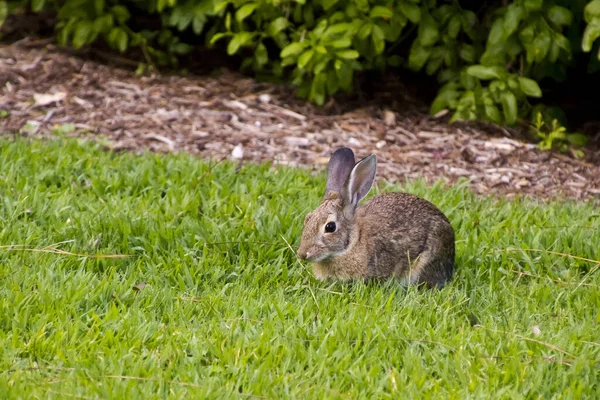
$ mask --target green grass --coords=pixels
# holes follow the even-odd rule
[[[397,283],[375,284],[320,283],[313,278],[309,266],[300,264],[289,246],[297,247],[304,215],[319,202],[324,185],[324,174],[314,178],[306,171],[267,166],[205,163],[187,155],[170,156],[119,154],[102,151],[98,146],[77,141],[1,141],[0,146],[0,383],[0,398],[249,398],[443,398],[590,398],[600,394],[600,274],[597,264],[566,255],[600,260],[599,211],[591,204],[517,202],[476,198],[462,185],[451,188],[414,183],[401,187],[436,203],[450,217],[457,234],[457,276],[443,291],[404,290]],[[127,258],[95,258],[50,252],[54,249],[89,255],[132,255]],[[381,184],[372,193],[399,189]],[[521,249],[541,249],[568,254],[526,251]]]

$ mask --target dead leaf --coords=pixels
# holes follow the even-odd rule
[[[57,102],[61,101],[66,97],[66,93],[64,92],[55,92],[57,93],[50,94],[46,94],[34,93],[33,97],[36,105],[39,106],[44,106]]]
[[[396,116],[394,112],[387,110],[385,110],[384,113],[384,121],[385,125],[389,126],[393,126],[396,125]]]
[[[231,156],[235,159],[242,159],[244,155],[243,145],[241,144],[237,144],[232,151]]]
[[[284,139],[289,146],[296,147],[305,147],[310,145],[310,140],[306,138],[305,138],[289,136],[284,138]]]

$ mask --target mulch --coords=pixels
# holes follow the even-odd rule
[[[583,159],[556,152],[543,152],[514,131],[471,123],[448,124],[447,115],[429,116],[427,110],[402,82],[384,83],[374,96],[332,101],[324,107],[317,107],[297,99],[292,87],[260,82],[230,70],[208,75],[173,76],[169,75],[136,76],[132,70],[115,67],[59,48],[47,41],[23,40],[17,43],[0,45],[0,134],[52,138],[58,125],[72,124],[76,129],[67,135],[100,138],[111,150],[170,152],[189,152],[205,158],[229,159],[307,167],[317,171],[325,168],[329,156],[337,146],[350,146],[360,158],[374,152],[378,158],[378,175],[394,183],[421,177],[430,183],[441,179],[450,184],[465,177],[473,191],[482,195],[583,200],[600,200],[600,153],[587,148]]]

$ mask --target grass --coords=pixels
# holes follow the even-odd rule
[[[78,141],[1,141],[0,153],[0,398],[372,398],[590,398],[600,394],[600,263],[599,211],[592,204],[548,203],[479,199],[461,184],[450,189],[416,182],[400,188],[432,200],[449,216],[457,232],[457,275],[453,282],[441,291],[404,290],[392,281],[383,285],[326,283],[315,281],[308,266],[300,264],[294,256],[304,215],[320,201],[325,176],[288,168],[203,162],[186,155],[173,156],[118,154],[102,151],[98,146]],[[399,189],[381,184],[371,193]]]

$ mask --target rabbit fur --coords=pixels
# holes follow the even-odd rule
[[[376,158],[373,154],[355,163],[354,153],[348,148],[340,148],[334,152],[329,161],[325,194],[320,205],[306,216],[299,248],[297,252],[298,258],[312,262],[315,278],[322,280],[329,278],[342,280],[399,278],[406,284],[424,284],[430,287],[442,287],[452,278],[454,270],[455,246],[455,237],[453,228],[446,216],[435,206],[426,200],[408,193],[388,193],[374,196],[358,208],[358,203],[367,195],[374,181],[376,169]]]

